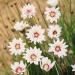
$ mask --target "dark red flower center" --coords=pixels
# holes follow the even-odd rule
[[[20,49],[20,44],[16,44],[15,47],[16,49]]]
[[[21,73],[23,70],[23,68],[21,67],[17,67],[16,69],[16,73]]]
[[[35,61],[37,57],[35,54],[33,54],[30,56],[31,60]]]
[[[49,65],[48,64],[44,64],[43,67],[43,68],[48,70],[49,69]]]
[[[30,13],[31,11],[31,9],[29,9],[28,8],[27,13]]]
[[[53,31],[53,35],[56,35],[57,33],[57,31]]]
[[[34,35],[35,38],[38,38],[39,37],[39,33],[37,32],[35,32]]]
[[[60,52],[61,50],[60,46],[56,46],[55,49],[56,52]]]
[[[50,14],[51,17],[55,17],[56,13],[53,11],[51,11]]]

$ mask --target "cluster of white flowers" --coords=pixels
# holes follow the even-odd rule
[[[37,43],[40,44],[38,43],[44,44],[41,42],[46,41],[45,33],[45,29],[43,29],[40,25],[36,24],[32,26],[29,26],[28,22],[25,21],[25,20],[30,18],[31,20],[33,16],[34,17],[35,17],[36,11],[36,7],[33,5],[29,3],[30,4],[24,4],[26,5],[22,7],[21,10],[21,16],[24,20],[24,23],[23,21],[19,22],[16,22],[15,26],[14,24],[14,29],[17,31],[23,31],[26,28],[26,29],[26,33],[23,35],[26,35],[26,38],[30,40],[30,42],[34,44],[34,49],[33,47],[27,48],[26,47],[26,42],[25,44],[21,38],[17,39],[15,38],[10,42],[9,43],[9,47],[8,45],[9,50],[12,55],[14,54],[15,56],[20,55],[24,56],[23,57],[23,60],[27,61],[28,64],[31,64],[40,65],[40,68],[43,70],[48,71],[53,68],[53,65],[54,67],[56,61],[54,59],[53,63],[50,58],[46,57],[42,54],[42,50],[41,49],[37,47]],[[61,33],[61,29],[62,29],[57,23],[57,21],[61,15],[60,10],[59,12],[59,7],[55,7],[58,5],[58,1],[56,0],[48,0],[47,2],[50,6],[51,7],[46,7],[45,16],[47,21],[48,20],[50,22],[49,27],[47,30],[48,34],[48,36],[52,41],[53,39],[53,43],[51,43],[49,44],[49,48],[48,53],[53,52],[55,56],[58,56],[60,58],[64,58],[62,57],[67,56],[67,49],[68,45],[66,45],[66,42],[65,44],[64,39],[62,40],[60,40]],[[12,71],[17,74],[24,74],[22,73],[26,71],[26,66],[27,66],[25,62],[24,64],[24,62],[20,60],[20,62],[16,62],[13,64],[11,66]],[[27,27],[28,27],[27,29],[26,27]],[[73,65],[72,66],[73,68]],[[73,70],[74,72],[74,69]]]
[[[53,55],[57,55],[60,59],[60,57],[63,58],[65,56],[67,56],[67,49],[68,45],[66,45],[66,42],[65,44],[64,39],[62,40],[60,40],[61,32],[62,26],[61,28],[58,24],[58,21],[61,15],[59,8],[57,5],[58,5],[58,1],[56,0],[49,0],[47,1],[48,5],[51,5],[47,7],[46,8],[45,15],[47,22],[48,20],[50,24],[48,30],[48,35],[53,41],[52,45],[50,42],[49,47],[49,48],[48,52],[52,52],[55,54]]]

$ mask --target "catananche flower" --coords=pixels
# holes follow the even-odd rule
[[[25,7],[24,5],[22,9],[21,7],[21,15],[23,19],[30,18],[34,17],[36,13],[36,9],[34,5],[32,4],[25,4]]]
[[[57,21],[61,15],[60,10],[59,12],[59,8],[51,7],[52,8],[46,7],[45,16],[46,16],[46,20],[50,21],[51,23],[56,22],[57,22]]]
[[[28,30],[27,34],[26,32],[27,38],[31,40],[32,43],[33,41],[36,45],[36,42],[41,43],[43,42],[41,41],[45,41],[45,34],[44,36],[45,29],[42,29],[41,26],[37,25],[32,26],[29,30],[28,28]]]
[[[25,47],[25,43],[23,43],[23,40],[21,38],[17,39],[15,38],[11,41],[13,42],[9,42],[9,46],[8,47],[11,54],[19,55],[23,53],[25,49],[24,45]]]
[[[62,57],[63,59],[63,56],[67,56],[67,49],[68,45],[66,45],[66,42],[65,44],[64,39],[60,41],[58,38],[56,41],[55,39],[53,44],[50,44],[49,52],[53,52],[55,56],[56,54],[58,57]]]
[[[48,29],[48,35],[51,39],[56,38],[58,38],[61,34],[61,27],[60,26],[56,24],[57,25],[50,25]]]
[[[75,64],[73,65],[71,65],[72,69],[72,71],[75,71]]]
[[[24,24],[22,20],[21,22],[16,22],[15,26],[14,24],[14,29],[17,31],[22,31],[27,25],[25,22]]]
[[[27,62],[31,63],[29,64],[35,63],[33,64],[38,65],[39,62],[42,57],[41,55],[42,51],[38,48],[38,50],[36,47],[34,48],[29,47],[31,48],[27,50],[26,53],[23,58],[27,60]]]
[[[54,7],[58,5],[58,0],[47,0],[47,4],[51,5],[49,6],[54,6]]]
[[[46,71],[50,71],[48,70],[52,69],[55,64],[55,61],[51,63],[51,60],[48,59],[48,57],[43,57],[41,60],[40,65],[41,69],[45,70]]]
[[[14,64],[11,64],[11,68],[14,73],[17,74],[23,74],[26,70],[26,64],[22,63],[24,62],[22,61],[18,62],[14,62]]]

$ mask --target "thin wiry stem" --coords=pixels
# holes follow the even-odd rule
[[[55,63],[55,68],[57,72],[57,75],[60,75],[56,65]],[[53,58],[54,62],[55,60],[55,59],[53,55],[52,54]]]

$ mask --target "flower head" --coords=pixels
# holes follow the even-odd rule
[[[59,8],[51,7],[52,8],[47,7],[45,12],[46,20],[50,21],[51,23],[56,22],[57,22],[57,21],[61,15],[60,10],[59,12]]]
[[[48,35],[51,39],[56,38],[58,38],[61,34],[61,27],[60,26],[56,24],[57,25],[50,25],[48,29]]]
[[[54,7],[58,5],[58,0],[47,0],[47,4],[51,5],[49,6],[54,6]]]
[[[24,25],[23,21],[19,22],[16,22],[15,26],[14,24],[14,29],[17,31],[22,31],[25,27],[25,23]]]
[[[63,41],[65,40],[61,40],[61,42],[58,38],[55,42],[55,39],[53,44],[50,44],[49,52],[53,52],[55,56],[56,54],[58,57],[62,57],[63,59],[63,56],[67,56],[67,49],[68,45],[65,45],[67,44]]]
[[[40,27],[42,26],[36,25],[34,26],[33,26],[29,29],[28,30],[27,34],[26,32],[27,38],[28,38],[32,41],[31,42],[37,43],[35,42],[42,43],[42,41],[45,41],[45,35],[44,34],[45,30]]]
[[[23,58],[25,58],[27,61],[28,62],[31,64],[34,63],[35,65],[39,65],[38,64],[42,56],[41,55],[42,51],[38,48],[38,50],[36,47],[34,48],[29,47],[31,48],[27,50],[26,53]]]
[[[24,5],[22,9],[21,7],[21,14],[22,18],[26,19],[27,18],[33,18],[31,17],[35,16],[36,10],[34,5],[32,4],[25,4],[25,7]]]
[[[72,69],[72,71],[75,71],[75,64],[73,65],[71,65]]]
[[[47,58],[49,57],[43,57],[40,63],[41,70],[42,69],[46,71],[50,71],[48,70],[52,69],[55,64],[55,60],[52,64],[51,62],[52,61]]]
[[[9,47],[8,45],[9,50],[11,53],[12,54],[19,55],[23,53],[25,49],[24,45],[25,47],[25,43],[22,42],[24,41],[20,38],[18,39],[14,38],[11,43],[10,41],[9,43]]]
[[[14,73],[17,74],[23,74],[26,70],[26,64],[22,63],[24,62],[22,61],[18,62],[14,62],[14,64],[11,64],[11,68]]]

